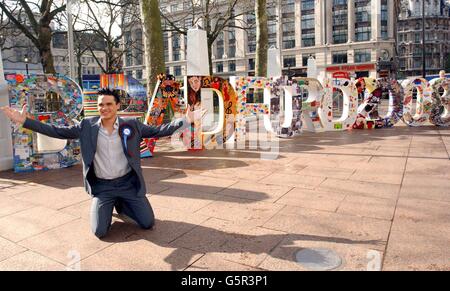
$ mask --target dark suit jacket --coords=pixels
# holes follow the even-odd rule
[[[98,121],[100,117],[84,118],[79,124],[67,127],[48,125],[32,119],[26,119],[23,127],[54,138],[63,139],[80,139],[83,168],[84,183],[87,192],[92,195],[92,186],[96,180],[95,173],[93,168],[95,155],[97,147],[97,140],[100,126]],[[125,119],[119,117],[119,131],[122,125],[126,125],[131,128],[133,133],[127,141],[128,152],[126,152],[124,143],[122,138],[122,146],[130,166],[134,171],[138,177],[139,183],[137,186],[137,194],[140,198],[147,194],[145,182],[142,174],[140,152],[140,146],[142,138],[149,138],[169,136],[179,129],[187,126],[187,120],[184,118],[178,119],[169,124],[162,125],[157,127],[145,125],[138,120],[129,118]]]

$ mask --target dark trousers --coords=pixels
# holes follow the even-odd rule
[[[94,196],[91,207],[91,227],[94,234],[100,238],[104,237],[107,233],[111,225],[113,209],[115,205],[122,209],[123,213],[135,221],[141,228],[150,229],[154,224],[154,214],[151,206],[146,197],[136,197],[138,178],[133,171],[123,177],[111,180],[96,179],[96,182],[93,186],[93,190]]]

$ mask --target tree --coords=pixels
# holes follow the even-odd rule
[[[222,32],[232,29],[248,29],[249,27],[246,20],[241,17],[252,12],[254,7],[249,0],[230,0],[226,1],[220,0],[192,0],[184,2],[185,8],[181,12],[169,13],[161,8],[161,15],[165,22],[165,31],[177,32],[183,35],[187,35],[188,29],[197,25],[201,26],[205,30],[207,35],[208,57],[211,76],[212,74],[212,48],[215,41]]]
[[[140,7],[143,31],[144,35],[145,59],[147,74],[147,91],[149,96],[153,95],[153,91],[156,84],[156,78],[158,74],[165,73],[165,67],[164,46],[159,5],[157,0],[140,0]]]
[[[85,5],[86,15],[79,17],[78,24],[84,27],[77,32],[92,33],[97,41],[100,40],[104,42],[102,49],[104,51],[106,59],[105,63],[96,55],[94,51],[99,50],[98,42],[89,41],[89,39],[81,40],[80,47],[86,47],[101,69],[103,73],[108,74],[120,72],[122,67],[122,57],[129,51],[134,48],[134,44],[131,39],[127,40],[123,43],[125,33],[131,24],[126,22],[125,18],[132,18],[136,16],[133,9],[134,0],[82,0],[80,4]]]
[[[62,1],[46,0],[24,0],[12,1],[2,0],[0,3],[0,8],[3,12],[11,21],[34,45],[38,50],[42,66],[45,73],[53,74],[56,73],[53,62],[53,57],[51,49],[52,31],[50,24],[62,12],[66,9],[66,5],[61,3]]]
[[[256,51],[256,57],[255,66],[256,76],[263,77],[267,77],[268,46],[268,17],[266,9],[267,4],[267,0],[255,0],[256,25],[256,36],[257,40]]]
[[[40,63],[37,49],[29,38],[23,37],[23,33],[13,24],[10,18],[5,15],[4,11],[0,9],[0,48],[2,51],[2,58],[8,63],[20,63],[24,62],[25,55],[28,59],[28,63],[34,64],[38,64]]]

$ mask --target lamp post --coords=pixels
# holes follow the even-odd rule
[[[69,77],[73,79],[75,79],[75,66],[74,45],[74,40],[73,23],[72,12],[72,8],[76,2],[77,1],[71,0],[67,0],[66,9],[67,12],[68,30],[67,38],[68,42],[68,50],[69,72]]]
[[[27,78],[29,74],[29,70],[28,66],[29,60],[28,55],[25,55],[24,60],[26,67],[26,72]]]
[[[423,78],[426,78],[426,55],[425,51],[426,47],[425,30],[425,0],[422,0],[422,72]]]

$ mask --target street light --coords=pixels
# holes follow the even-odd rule
[[[425,53],[426,47],[425,28],[425,0],[422,0],[422,72],[423,78],[426,78],[426,51]]]
[[[29,71],[28,66],[29,60],[28,55],[25,55],[24,60],[24,61],[26,65],[26,73],[27,77],[29,75]]]

